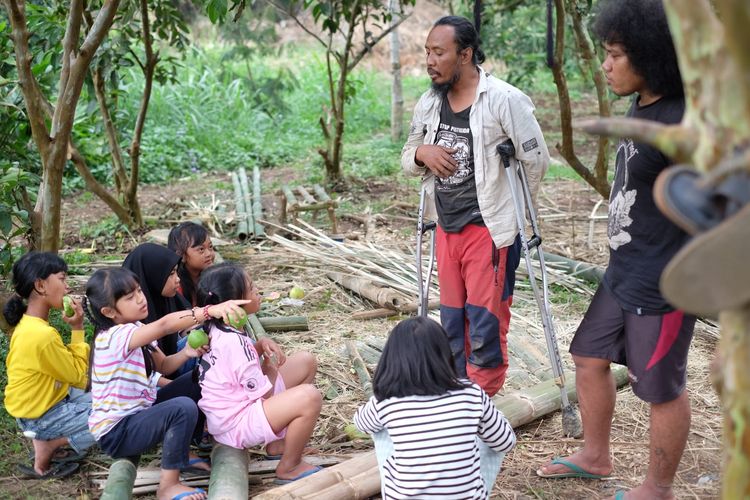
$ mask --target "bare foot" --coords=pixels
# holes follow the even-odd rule
[[[301,474],[309,470],[317,469],[317,466],[308,463],[304,461],[300,461],[298,464],[290,469],[283,470],[280,464],[276,469],[275,474],[278,479],[293,479],[297,477]]]
[[[49,470],[52,457],[57,449],[69,443],[66,437],[62,437],[56,439],[47,441],[43,440],[33,439],[34,455],[34,469],[39,474],[43,474]]]
[[[559,460],[569,462],[579,467],[589,474],[604,476],[609,476],[613,469],[610,457],[608,456],[598,459],[589,458],[583,454],[583,449],[568,457]],[[575,473],[571,468],[561,463],[554,463],[550,462],[538,469],[537,474],[542,477],[546,477],[564,474]]]
[[[276,456],[283,455],[284,449],[284,439],[268,443],[265,447],[265,451],[268,456]],[[311,447],[305,447],[302,452],[302,456],[307,455],[319,453],[318,449]]]
[[[644,484],[630,490],[626,491],[618,498],[615,496],[611,497],[612,500],[649,500],[653,499],[664,500],[673,500],[677,497],[675,497],[671,487],[667,487],[651,486],[647,484]]]
[[[181,483],[177,483],[167,487],[157,489],[157,498],[160,500],[170,500],[174,497],[182,493],[196,491],[194,494],[185,496],[180,500],[203,500],[207,498],[206,492],[197,492],[195,488],[186,486]]]

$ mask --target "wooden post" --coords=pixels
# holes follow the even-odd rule
[[[136,464],[128,459],[118,459],[110,465],[108,478],[102,493],[101,500],[131,500],[133,493],[133,489],[137,472]]]
[[[208,499],[213,500],[232,500],[248,498],[248,455],[246,450],[242,450],[215,443],[211,456],[212,468],[210,478]]]

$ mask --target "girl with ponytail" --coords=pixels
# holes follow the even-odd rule
[[[33,439],[34,457],[33,466],[19,465],[19,471],[25,475],[36,478],[59,478],[73,473],[78,467],[77,463],[68,462],[55,451],[66,445],[73,449],[73,457],[81,457],[96,442],[88,429],[87,421],[91,410],[91,394],[87,393],[89,345],[84,340],[82,307],[78,301],[72,301],[74,315],[61,317],[72,329],[71,339],[68,345],[64,344],[59,332],[48,323],[50,310],[63,308],[63,297],[70,291],[67,282],[67,264],[54,253],[28,252],[15,263],[12,270],[15,295],[6,303],[3,311],[7,322],[14,327],[6,362],[8,379],[4,402],[6,410],[15,418],[24,435]]]

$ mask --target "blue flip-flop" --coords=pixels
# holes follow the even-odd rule
[[[172,500],[180,500],[189,496],[196,494],[206,494],[206,491],[200,488],[195,488],[194,490],[181,493],[173,497],[172,496]]]
[[[194,474],[210,474],[211,471],[195,466],[195,464],[204,463],[210,465],[210,462],[200,457],[189,459],[188,466],[179,470],[183,473]]]
[[[595,479],[605,479],[611,477],[608,475],[602,475],[589,472],[577,465],[567,460],[557,457],[550,462],[554,465],[562,465],[568,468],[570,472],[557,473],[553,474],[545,474],[540,469],[536,471],[538,476],[544,478],[572,478]]]
[[[283,455],[280,454],[276,455],[267,455],[263,458],[266,460],[275,461],[281,460],[282,456]]]
[[[614,496],[614,499],[617,500],[625,500],[625,496],[626,492],[625,490],[617,490]]]
[[[323,470],[323,468],[319,466],[315,466],[314,468],[308,470],[301,473],[297,476],[293,478],[288,479],[284,479],[278,478],[274,479],[273,483],[279,485],[285,485],[309,476]]]

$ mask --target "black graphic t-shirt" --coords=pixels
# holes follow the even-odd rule
[[[452,176],[446,179],[436,177],[435,184],[435,197],[439,223],[442,229],[447,232],[459,232],[468,224],[484,224],[478,204],[475,180],[472,141],[473,140],[469,122],[471,106],[457,113],[453,112],[448,101],[444,99],[441,107],[440,122],[435,144],[457,149],[452,155],[458,166]]]
[[[652,191],[655,180],[659,173],[673,162],[654,147],[623,138],[618,145],[615,167],[615,175],[610,198],[608,221],[608,238],[610,249],[610,261],[604,277],[604,282],[624,309],[639,314],[652,314],[668,312],[674,309],[666,302],[659,289],[659,278],[666,264],[690,237],[665,217],[658,209],[653,198]],[[680,123],[684,110],[684,100],[680,98],[663,98],[642,108],[634,101],[628,113],[629,117],[671,124]]]

